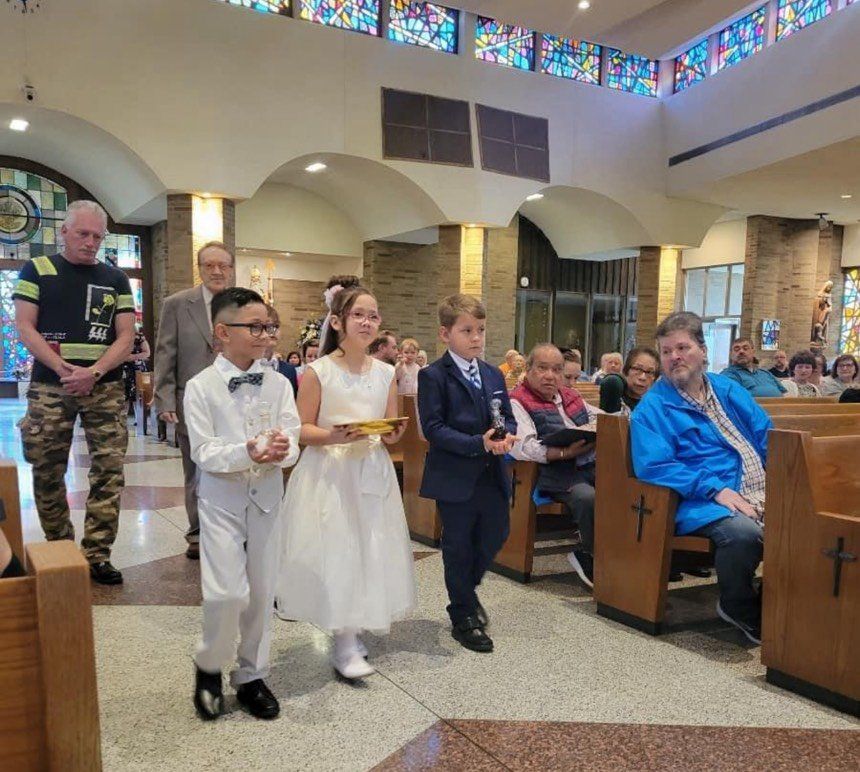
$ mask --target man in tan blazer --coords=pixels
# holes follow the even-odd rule
[[[211,364],[215,358],[212,339],[211,302],[213,295],[232,285],[234,280],[235,257],[225,243],[213,241],[203,245],[196,255],[202,284],[190,289],[179,291],[165,299],[161,312],[154,357],[155,373],[155,403],[159,419],[176,425],[176,432],[181,452],[185,484],[185,504],[189,522],[186,556],[192,559],[199,559],[199,525],[197,501],[198,470],[191,458],[189,440],[182,411],[185,385],[189,380]]]

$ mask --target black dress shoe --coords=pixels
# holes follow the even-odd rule
[[[245,706],[253,716],[263,719],[275,719],[279,714],[279,703],[262,679],[256,680],[240,685],[237,690],[237,698],[240,703]]]
[[[683,581],[684,577],[683,574],[680,570],[672,569],[671,568],[669,576],[669,582],[678,582]]]
[[[123,577],[120,571],[113,567],[109,561],[103,561],[90,564],[90,570],[91,578],[98,583],[106,585],[114,585],[123,583]]]
[[[477,616],[471,615],[452,627],[452,637],[456,640],[464,647],[471,650],[482,653],[488,653],[493,651],[493,641],[485,633]]]
[[[478,620],[483,628],[488,627],[490,622],[489,617],[486,611],[480,602],[478,602],[476,610],[476,615]]]
[[[223,697],[221,673],[209,673],[197,668],[195,682],[194,704],[198,714],[203,720],[213,720],[219,717],[223,712]]]
[[[706,568],[698,567],[693,568],[684,568],[682,572],[690,576],[701,578],[709,578],[711,575],[711,570]]]
[[[200,554],[199,543],[195,542],[188,543],[188,545],[185,553],[186,557],[192,560],[199,560]]]

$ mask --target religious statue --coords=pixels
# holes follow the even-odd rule
[[[811,341],[813,347],[819,349],[824,348],[827,344],[827,336],[829,324],[829,319],[832,309],[832,297],[833,281],[828,280],[817,295],[814,303],[812,332]]]
[[[265,299],[266,293],[263,286],[261,271],[257,265],[251,266],[250,273],[249,286],[248,288],[256,292]]]

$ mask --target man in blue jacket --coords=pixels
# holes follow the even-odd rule
[[[707,354],[700,317],[692,313],[680,312],[668,316],[658,327],[656,334],[663,377],[648,391],[631,417],[632,460],[636,476],[646,482],[671,488],[681,496],[676,516],[676,534],[705,536],[713,541],[720,594],[716,610],[721,618],[740,629],[749,640],[760,644],[761,614],[760,596],[753,584],[755,571],[762,558],[763,546],[761,519],[764,513],[766,444],[771,420],[744,388],[724,377],[705,373]]]
[[[786,389],[770,371],[761,368],[756,364],[752,342],[745,338],[738,338],[731,344],[731,365],[723,370],[720,374],[734,380],[746,389],[754,398],[763,397],[780,397],[786,393]]]

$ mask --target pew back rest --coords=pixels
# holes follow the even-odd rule
[[[138,396],[142,399],[144,405],[148,406],[152,403],[154,396],[153,372],[149,372],[135,371],[135,383]]]
[[[775,404],[811,404],[834,403],[838,403],[838,396],[832,396],[809,397],[762,397],[756,398],[757,402],[762,405]]]
[[[813,491],[813,500],[817,511],[836,513],[860,518],[860,432],[852,436],[824,437],[816,438],[809,443],[808,450],[811,462],[814,482]]]
[[[860,434],[860,414],[849,414],[828,413],[824,414],[804,415],[776,415],[772,416],[774,428],[778,429],[810,432],[814,436],[818,437]]]
[[[6,519],[0,522],[0,527],[11,547],[13,552],[20,560],[24,560],[23,538],[18,490],[17,464],[9,459],[0,459],[0,503],[3,507]]]
[[[860,414],[860,403],[838,403],[823,402],[819,403],[792,403],[788,404],[778,403],[773,403],[762,405],[763,409],[771,416],[782,415],[805,415],[828,414]]]

